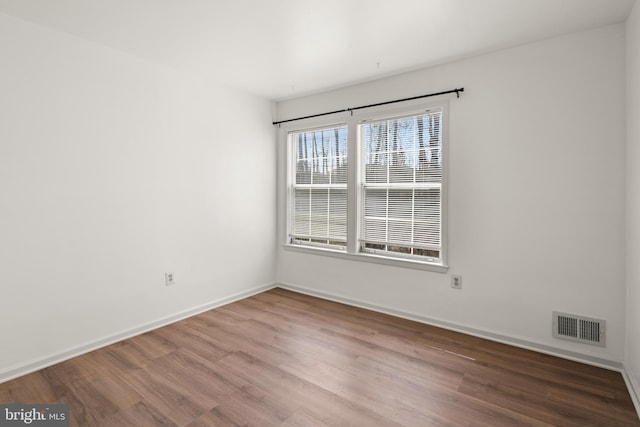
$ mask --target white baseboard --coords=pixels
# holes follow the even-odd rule
[[[620,372],[624,369],[622,363],[607,359],[590,356],[516,338],[445,321],[428,317],[414,313],[399,310],[353,299],[334,294],[327,293],[286,283],[279,282],[276,286],[285,289],[317,297],[398,317],[454,331],[529,350],[599,367]]]
[[[176,322],[212,309],[218,307],[249,297],[276,287],[274,283],[263,285],[192,308],[118,333],[113,335],[84,344],[50,356],[34,360],[14,366],[0,372],[0,384],[13,379],[98,349],[109,345],[144,333]]]
[[[640,384],[638,381],[638,379],[628,367],[627,363],[623,363],[623,369],[622,373],[623,377],[628,389],[632,400],[639,417],[640,417]]]

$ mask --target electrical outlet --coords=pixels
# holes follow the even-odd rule
[[[451,287],[455,289],[462,289],[462,276],[458,275],[452,275],[451,278]]]
[[[165,282],[166,286],[174,285],[175,283],[175,276],[173,272],[166,272],[165,275]]]

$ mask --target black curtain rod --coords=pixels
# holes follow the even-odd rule
[[[350,108],[311,115],[290,119],[272,122],[273,125],[280,125],[278,124],[289,122],[328,115],[345,112],[351,112],[357,110],[374,107],[390,104],[409,101],[423,98],[454,93],[455,93],[458,98],[460,97],[460,92],[464,92],[464,88],[459,88],[451,90],[406,98],[388,101],[372,104]]]

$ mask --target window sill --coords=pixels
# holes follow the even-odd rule
[[[365,253],[351,254],[339,251],[323,248],[314,248],[289,244],[284,244],[283,247],[285,250],[309,254],[325,256],[338,258],[362,262],[367,262],[398,267],[416,269],[440,273],[447,273],[449,266],[405,259],[400,259]]]

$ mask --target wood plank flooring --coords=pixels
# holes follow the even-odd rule
[[[0,403],[70,403],[71,426],[345,426],[640,426],[639,421],[621,374],[369,311],[279,289],[275,289],[104,348],[0,385]]]

